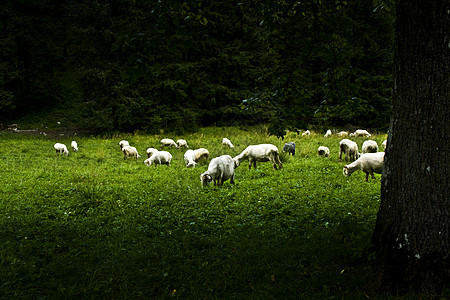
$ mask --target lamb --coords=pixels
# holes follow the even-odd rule
[[[331,129],[327,130],[326,134],[323,136],[326,138],[331,136],[332,134],[331,130],[329,130]]]
[[[123,147],[128,146],[130,146],[128,141],[124,140],[123,140],[119,142],[119,145],[122,151]]]
[[[339,131],[341,132],[337,133],[337,136],[341,137],[348,136],[348,132],[344,131]]]
[[[138,153],[136,148],[134,147],[128,146],[124,146],[122,149],[122,150],[124,154],[124,159],[126,159],[128,157],[132,157],[136,159],[140,157],[140,155]]]
[[[345,159],[347,162],[349,158],[351,160],[353,161],[359,157],[358,147],[356,143],[348,139],[344,139],[340,141],[340,146],[339,161],[341,161],[342,153],[346,154],[345,155]]]
[[[365,140],[362,146],[362,152],[363,154],[368,153],[374,153],[378,152],[378,146],[376,142],[372,140]]]
[[[148,166],[150,166],[153,162],[155,166],[164,164],[168,166],[170,166],[170,163],[172,159],[172,155],[169,152],[165,151],[158,151],[152,154],[150,158],[148,158],[143,162]]]
[[[184,160],[186,164],[186,167],[195,167],[196,164],[201,161],[207,161],[209,157],[209,152],[207,149],[203,148],[198,148],[200,149],[192,150],[187,150],[184,155]]]
[[[161,148],[164,148],[165,146],[178,148],[178,145],[171,139],[163,139],[159,142],[161,142]]]
[[[351,137],[369,137],[372,135],[365,130],[359,129],[357,130],[353,133],[350,134]]]
[[[184,155],[184,160],[187,168],[188,167],[195,167],[196,163],[195,161],[195,157],[194,150],[189,149],[189,150],[186,151]]]
[[[294,142],[288,142],[290,143],[285,143],[285,145],[283,147],[283,153],[288,152],[288,154],[292,154],[294,157],[295,153],[295,150],[296,146]]]
[[[310,136],[310,132],[311,131],[307,130],[303,133],[302,132],[302,136]]]
[[[158,150],[154,148],[149,148],[146,150],[147,156],[147,158],[150,158],[154,153],[158,152]]]
[[[78,152],[78,148],[77,143],[76,141],[72,141],[71,144],[71,146],[74,152]]]
[[[279,152],[277,147],[271,144],[261,144],[257,145],[251,145],[246,148],[242,153],[237,156],[233,158],[236,168],[240,165],[241,161],[248,159],[249,163],[249,169],[251,169],[252,162],[256,170],[256,162],[262,162],[269,161],[272,163],[275,170],[277,169],[277,164],[279,165],[280,169],[283,168],[282,164],[279,157]]]
[[[384,156],[384,152],[378,152],[376,153],[368,153],[363,155],[358,159],[352,163],[344,166],[343,169],[343,173],[345,177],[349,177],[352,173],[358,170],[361,170],[366,173],[365,181],[368,181],[369,174],[375,179],[374,173],[381,174],[383,166]]]
[[[329,157],[330,153],[330,152],[329,148],[324,146],[320,146],[318,149],[318,155],[322,157]]]
[[[212,159],[208,166],[208,170],[200,175],[201,184],[204,186],[208,185],[212,181],[214,181],[214,185],[222,186],[225,181],[229,179],[231,184],[234,184],[235,168],[235,163],[230,155],[223,155]]]
[[[223,138],[222,141],[222,145],[228,146],[230,148],[234,148],[234,146],[228,138]]]
[[[59,143],[55,143],[54,146],[56,153],[57,154],[68,156],[69,153],[67,149],[66,145]]]
[[[187,144],[186,140],[182,139],[178,139],[176,143],[178,147],[178,148],[185,147],[185,148],[189,148]]]
[[[383,149],[385,150],[387,146],[387,140],[384,140],[382,143]]]

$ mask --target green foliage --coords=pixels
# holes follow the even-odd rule
[[[0,3],[2,21],[0,25],[0,69],[4,75],[0,80],[1,105],[9,111],[9,120],[42,110],[51,115],[52,109],[64,107],[76,125],[99,131],[170,130],[186,131],[195,130],[200,125],[218,124],[223,125],[271,123],[273,127],[302,128],[306,124],[363,125],[367,127],[383,128],[387,124],[390,107],[393,31],[392,2],[383,3],[335,1],[290,2],[282,1],[122,1],[104,2],[83,0],[43,1],[7,1]]]
[[[222,187],[200,187],[199,174],[207,169],[206,163],[189,169],[184,166],[182,150],[170,149],[173,159],[171,166],[146,167],[143,163],[144,158],[124,160],[117,142],[125,138],[144,156],[147,147],[159,147],[160,138],[186,138],[191,149],[202,147],[209,149],[212,157],[224,154],[236,155],[249,144],[273,143],[281,150],[284,142],[268,135],[265,128],[201,128],[197,133],[180,136],[175,133],[151,135],[127,134],[98,137],[76,137],[80,152],[71,151],[68,157],[54,155],[53,144],[57,141],[69,145],[72,137],[49,138],[2,133],[1,138],[5,146],[0,149],[0,166],[5,176],[0,177],[1,196],[0,237],[0,298],[162,298],[172,296],[186,298],[269,298],[321,299],[326,298],[363,298],[363,287],[371,275],[373,262],[370,252],[370,239],[379,203],[380,175],[366,183],[360,171],[347,178],[342,175],[342,163],[338,161],[338,137],[323,138],[323,133],[315,133],[304,139],[295,132],[287,132],[285,140],[297,143],[297,156],[282,155],[284,168],[275,172],[269,163],[258,163],[258,169],[249,171],[245,163],[236,169],[236,184],[225,183]],[[316,152],[319,145],[329,146],[331,158],[318,158]],[[221,145],[222,136],[230,138],[236,149],[228,149]],[[373,137],[380,144],[385,138],[384,134]],[[364,139],[356,139],[360,148]]]

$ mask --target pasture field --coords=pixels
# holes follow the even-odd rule
[[[289,132],[283,142],[257,128],[246,130],[235,128],[203,128],[197,133],[180,136],[173,134],[149,135],[141,134],[77,137],[79,152],[70,151],[69,157],[55,155],[53,144],[60,141],[70,147],[71,137],[52,138],[0,132],[0,194],[0,298],[89,298],[96,299],[155,298],[246,299],[250,298],[295,299],[363,299],[365,285],[373,274],[373,258],[370,241],[380,200],[380,175],[366,183],[361,170],[346,179],[342,173],[343,162],[338,161],[339,138],[334,135],[330,138],[323,138],[324,132],[305,137]],[[199,175],[207,169],[207,164],[188,169],[183,164],[183,150],[171,149],[173,157],[171,166],[144,166],[145,150],[149,147],[160,148],[159,139],[164,138],[185,138],[191,149],[206,147],[214,157],[224,154],[237,155],[249,144],[273,143],[281,150],[284,143],[292,141],[298,145],[295,157],[282,154],[283,169],[274,171],[270,163],[258,163],[258,168],[249,170],[245,161],[236,170],[235,185],[201,187]],[[139,150],[142,158],[124,160],[117,143],[124,138]],[[331,158],[318,158],[316,151],[321,144],[331,149]],[[236,149],[223,148],[221,144],[222,137],[229,137]],[[372,137],[380,145],[387,136],[383,134]],[[353,138],[361,149],[364,138]]]

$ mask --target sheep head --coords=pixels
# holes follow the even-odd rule
[[[209,184],[212,180],[212,177],[207,173],[202,173],[200,176],[201,182],[203,186],[205,186]]]
[[[343,167],[343,174],[345,177],[349,177],[350,175],[349,171],[348,170],[348,166],[347,165]]]

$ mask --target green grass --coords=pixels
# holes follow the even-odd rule
[[[343,162],[338,162],[339,137],[324,139],[322,133],[305,138],[290,132],[283,142],[256,129],[246,131],[235,128],[204,128],[198,133],[181,136],[136,134],[99,137],[76,137],[80,149],[78,153],[70,152],[68,157],[56,156],[53,149],[54,142],[62,142],[69,146],[72,138],[64,137],[57,140],[44,137],[24,136],[8,133],[1,134],[0,165],[2,172],[0,179],[0,298],[148,298],[152,297],[209,298],[346,299],[364,298],[364,287],[373,273],[373,260],[369,250],[371,237],[379,204],[380,186],[379,178],[364,183],[364,173],[358,172],[346,179],[342,174]],[[281,150],[284,142],[293,141],[297,144],[297,155],[293,157],[281,154],[285,169],[274,171],[269,163],[258,163],[258,170],[248,170],[246,162],[236,169],[236,185],[201,187],[199,175],[208,168],[206,164],[190,169],[184,168],[183,151],[172,148],[173,161],[170,167],[146,167],[143,163],[146,147],[159,148],[159,140],[164,137],[186,139],[192,149],[203,147],[208,149],[213,157],[223,154],[236,155],[249,144],[273,143]],[[117,143],[125,138],[144,156],[137,160],[124,160]],[[331,158],[317,158],[316,150],[322,144],[331,149]],[[222,137],[229,137],[236,149],[226,149],[220,145]],[[374,139],[380,144],[387,136],[378,134]],[[355,139],[360,147],[365,139]]]

